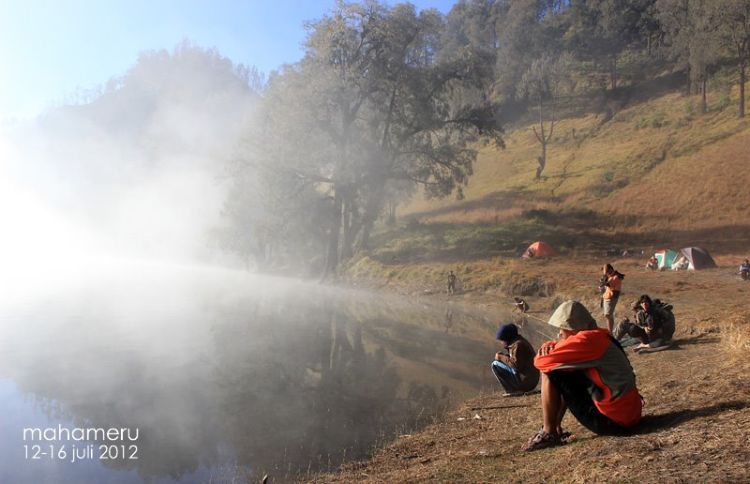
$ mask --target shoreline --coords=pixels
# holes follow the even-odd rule
[[[738,357],[740,350],[750,349],[750,316],[744,307],[750,296],[750,283],[729,275],[728,269],[738,256],[725,255],[718,258],[719,269],[692,272],[645,272],[638,259],[616,259],[612,265],[626,274],[624,296],[616,310],[616,321],[622,319],[630,300],[645,292],[674,304],[677,320],[676,349],[647,355],[627,353],[638,375],[638,385],[647,401],[643,431],[628,438],[598,437],[584,429],[569,415],[564,422],[580,438],[568,446],[523,454],[519,448],[542,421],[538,394],[502,399],[500,389],[468,398],[433,424],[413,434],[401,436],[377,450],[370,459],[344,464],[337,472],[308,476],[307,482],[428,482],[432,481],[491,482],[501,479],[523,481],[561,480],[554,472],[555,465],[569,465],[571,457],[581,452],[599,454],[602,447],[611,450],[601,454],[603,465],[577,467],[574,473],[562,480],[576,482],[596,480],[653,480],[655,467],[668,463],[656,459],[650,446],[676,432],[693,432],[692,427],[733,413],[750,425],[750,401],[743,397],[750,393],[750,363]],[[530,316],[543,323],[559,300],[570,298],[582,300],[602,327],[603,320],[596,305],[595,284],[600,258],[558,258],[529,263],[526,277],[533,279],[546,272],[554,275],[555,292],[542,296],[525,296],[531,306]],[[472,290],[456,296],[426,292],[423,283],[391,285],[359,280],[352,287],[417,298],[434,303],[456,302],[459,306],[489,314],[500,309],[510,297],[501,286]],[[746,441],[722,436],[738,426],[731,419],[709,432],[723,450],[710,459],[719,465],[700,475],[707,480],[742,480],[750,476],[744,465],[750,455]],[[668,465],[669,475],[676,482],[705,460],[679,448],[698,444],[690,437],[674,443],[676,459],[688,462],[680,472]],[[631,466],[623,462],[619,445],[632,448],[635,458],[643,458],[648,466]],[[714,385],[700,385],[696,374],[723,375]],[[702,394],[717,405],[694,409],[703,399],[690,393]],[[687,379],[684,370],[698,360],[702,366]],[[602,468],[627,468],[629,473],[602,474]],[[681,394],[681,398],[674,401],[659,398],[664,392]],[[702,387],[700,392],[688,391],[695,385]],[[506,429],[500,434],[494,432],[501,427]],[[451,465],[457,458],[460,465]]]

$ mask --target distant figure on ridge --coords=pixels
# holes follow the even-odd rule
[[[599,435],[622,435],[641,420],[642,400],[636,386],[635,374],[624,351],[613,339],[606,329],[598,328],[596,322],[587,309],[578,301],[566,301],[557,308],[547,323],[559,329],[558,340],[545,342],[540,348],[533,363],[541,372],[541,402],[543,421],[543,428],[532,437],[522,449],[529,451],[565,444],[570,435],[562,430],[561,423],[567,408],[585,428]]]
[[[641,344],[636,347],[636,351],[648,348],[655,348],[662,347],[670,343],[675,331],[675,318],[672,312],[672,306],[657,300],[653,301],[648,295],[644,294],[639,298],[634,323],[627,319],[620,322],[613,333],[613,337],[619,340],[627,335],[640,340]]]
[[[506,395],[531,391],[537,386],[539,379],[539,372],[534,365],[535,350],[525,338],[519,335],[517,326],[511,323],[500,326],[496,334],[496,338],[508,352],[508,355],[497,352],[491,367],[493,373],[506,392]]]
[[[601,305],[610,333],[614,330],[614,311],[620,296],[624,275],[615,270],[612,265],[606,264],[602,270],[603,275],[600,280],[600,290],[602,293]]]
[[[457,278],[453,271],[451,270],[448,275],[447,284],[447,292],[451,295],[455,293],[456,288],[456,284]]]
[[[750,279],[750,261],[746,258],[741,265],[739,267],[739,272],[740,276],[743,280],[747,280]]]
[[[524,313],[528,312],[529,308],[529,306],[527,302],[523,299],[518,297],[514,297],[514,307],[522,313]]]

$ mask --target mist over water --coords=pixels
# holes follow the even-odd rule
[[[247,132],[258,128],[254,74],[215,53],[185,44],[173,50],[145,53],[131,70],[79,104],[55,108],[33,121],[0,126],[0,214],[5,230],[0,242],[0,330],[0,412],[7,416],[0,428],[0,482],[195,482],[272,474],[277,481],[320,470],[332,470],[343,461],[365,457],[393,436],[420,427],[464,397],[495,384],[487,368],[495,349],[492,338],[498,318],[466,313],[450,304],[433,307],[401,300],[229,269],[242,264],[221,250],[215,237],[231,187],[228,173]],[[23,429],[59,426],[139,429],[138,460],[92,459],[72,463],[50,458],[35,461],[26,454]],[[321,197],[322,193],[307,186],[307,194]]]
[[[73,259],[92,256],[129,257],[185,261],[217,259],[221,257],[210,238],[210,230],[218,224],[226,192],[226,165],[236,151],[242,134],[251,122],[255,95],[249,84],[249,72],[214,52],[185,44],[172,51],[145,52],[131,70],[102,88],[98,96],[75,105],[55,107],[34,120],[0,126],[0,211],[7,234],[0,243],[0,258],[23,272],[37,265],[47,267]]]
[[[209,475],[253,475],[269,472],[279,480],[310,471],[332,469],[344,459],[364,457],[389,437],[419,427],[462,398],[494,383],[487,367],[494,350],[491,337],[495,322],[451,307],[430,308],[401,301],[221,269],[143,264],[137,270],[96,277],[73,288],[58,288],[39,300],[0,308],[0,320],[5,332],[0,348],[0,371],[3,413],[16,416],[5,423],[1,443],[5,461],[0,463],[1,480],[33,480],[48,471],[64,482],[82,482],[95,476],[126,482],[157,478],[199,482]],[[140,428],[138,461],[68,464],[24,461],[21,428],[47,425],[51,422],[72,426]]]

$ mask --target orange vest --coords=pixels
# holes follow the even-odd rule
[[[607,329],[580,331],[580,332],[556,343],[555,347],[548,355],[535,357],[534,364],[541,372],[572,370],[582,370],[593,384],[596,390],[592,396],[593,402],[600,412],[623,427],[633,426],[641,420],[642,400],[636,387],[635,374],[624,351],[613,343]]]
[[[622,279],[615,274],[608,276],[607,283],[603,297],[603,299],[608,300],[615,298],[615,292],[616,290],[618,297],[622,287]]]

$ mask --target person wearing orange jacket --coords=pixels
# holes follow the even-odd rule
[[[586,308],[579,301],[564,301],[555,311],[547,323],[559,329],[558,340],[542,344],[533,363],[541,371],[541,391],[543,426],[524,446],[524,450],[531,451],[563,444],[562,420],[567,408],[583,426],[599,435],[622,435],[641,420],[642,400],[636,386],[635,374],[623,349],[612,337],[607,329],[598,328],[594,319]]]
[[[611,264],[606,264],[602,270],[603,274],[601,287],[602,291],[602,308],[610,333],[614,330],[614,311],[622,289],[622,282],[624,275],[615,270]]]

